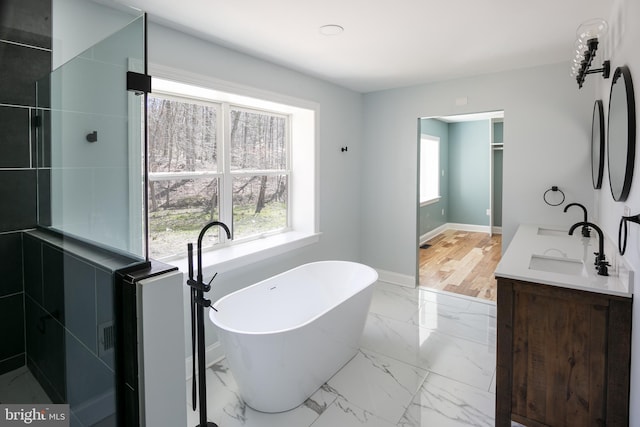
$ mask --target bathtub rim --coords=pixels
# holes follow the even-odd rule
[[[218,328],[235,334],[250,335],[254,336],[261,335],[273,335],[287,332],[299,329],[311,323],[326,314],[345,301],[365,291],[376,283],[379,278],[378,272],[373,268],[365,264],[356,261],[334,260],[324,260],[322,261],[315,261],[303,264],[266,278],[246,287],[239,289],[224,296],[212,303],[208,315],[210,321]],[[356,292],[351,295],[346,299],[340,301],[330,306],[325,310],[305,321],[289,328],[277,329],[265,331],[247,331],[229,327],[215,320],[216,310],[214,309],[216,305],[228,298],[230,298],[236,294],[257,286],[268,280],[280,277],[293,270],[302,268],[309,265],[320,264],[327,264],[329,263],[356,264],[370,270],[373,274],[371,282]]]

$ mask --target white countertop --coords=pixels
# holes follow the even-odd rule
[[[592,238],[581,237],[581,227],[577,228],[572,236],[560,227],[553,227],[521,224],[495,271],[495,276],[580,290],[625,297],[631,297],[633,293],[633,274],[622,257],[618,255],[617,250],[605,237],[605,252],[607,261],[612,264],[609,268],[609,276],[598,276],[594,263],[595,258],[594,253],[598,251],[598,238],[595,229],[591,231]]]

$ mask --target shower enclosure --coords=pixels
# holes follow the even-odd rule
[[[35,139],[35,161],[37,165],[37,228],[23,232],[23,246],[26,365],[52,403],[69,404],[71,426],[113,426],[136,425],[139,418],[137,375],[135,297],[123,289],[122,279],[130,272],[148,267],[145,237],[145,176],[144,157],[146,118],[144,113],[147,88],[137,86],[146,81],[146,17],[132,15],[128,25],[75,57],[36,83],[36,107],[32,122],[31,137]]]
[[[143,194],[144,184],[143,150],[144,118],[144,97],[127,89],[127,72],[143,74],[145,70],[144,31],[144,16],[140,16],[124,28],[95,45],[55,70],[36,84],[38,109],[35,129],[37,141],[38,181],[38,224],[69,236],[142,259],[145,259]]]

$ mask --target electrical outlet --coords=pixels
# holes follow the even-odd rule
[[[446,215],[445,214],[445,210],[443,207],[442,212],[442,216]]]
[[[486,209],[486,215],[489,216],[491,215],[491,209]]]

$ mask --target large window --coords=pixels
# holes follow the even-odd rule
[[[420,204],[424,205],[438,201],[440,198],[440,179],[440,156],[439,152],[440,146],[440,138],[428,135],[422,135],[420,142]]]
[[[292,168],[291,143],[292,115],[286,112],[257,107],[249,99],[243,104],[204,95],[204,89],[196,95],[188,91],[157,90],[154,86],[154,93],[149,96],[148,108],[149,120],[149,176],[148,202],[150,256],[158,260],[185,255],[187,242],[195,242],[200,230],[209,220],[221,220],[231,227],[234,243],[261,238],[291,230],[292,225],[290,199],[291,195]],[[213,228],[207,235],[206,246],[227,244],[225,235]]]

